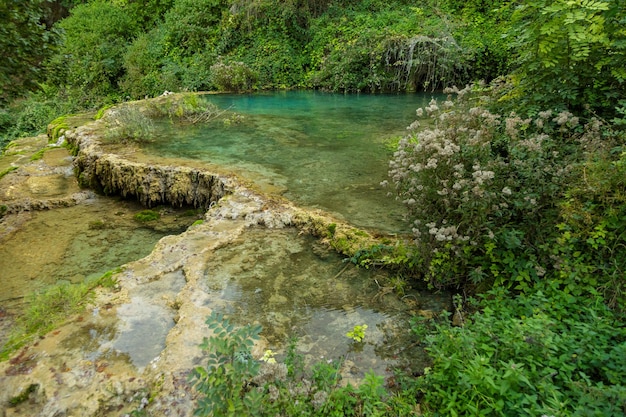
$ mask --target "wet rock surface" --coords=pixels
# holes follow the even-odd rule
[[[0,179],[0,268],[3,284],[0,290],[0,304],[9,312],[31,292],[60,281],[76,283],[100,276],[107,271],[129,261],[146,256],[157,241],[165,235],[180,233],[196,220],[200,211],[160,207],[154,211],[159,221],[139,222],[134,216],[146,208],[136,202],[100,196],[88,189],[81,189],[73,173],[73,158],[65,147],[48,146],[45,136],[17,140],[0,159],[0,166],[11,171]],[[42,157],[33,159],[33,155],[40,155],[44,149]]]
[[[75,205],[93,196],[93,192],[89,190],[81,190],[75,177],[72,163],[73,159],[65,148],[47,144],[47,136],[43,135],[33,138],[28,138],[13,142],[13,146],[7,149],[0,160],[0,172],[12,169],[10,173],[0,179],[0,205],[4,214],[20,213],[25,211],[47,209],[58,207],[65,207]],[[44,153],[36,156],[37,151]]]
[[[0,364],[0,385],[7,388],[0,393],[0,403],[7,408],[9,415],[116,415],[140,407],[141,399],[158,392],[149,408],[158,415],[193,415],[193,394],[187,380],[190,369],[201,362],[202,354],[198,346],[209,333],[203,322],[213,307],[215,295],[204,290],[207,264],[214,250],[231,242],[262,219],[261,202],[256,196],[236,193],[230,205],[228,198],[210,213],[203,224],[195,226],[180,235],[163,238],[149,256],[128,264],[117,277],[121,288],[119,292],[103,292],[83,316],[72,318],[63,326],[35,344],[22,349],[14,358]],[[27,395],[29,399],[14,407],[8,407],[11,400],[25,394],[31,387],[38,387]],[[275,218],[272,225],[281,226]]]
[[[401,316],[376,314],[361,307],[343,287],[364,282],[348,272],[343,280],[332,280],[341,270],[341,264],[331,264],[332,273],[314,275],[309,266],[288,276],[285,271],[269,279],[259,268],[275,257],[273,264],[287,263],[281,256],[292,256],[295,264],[303,249],[296,232],[271,237],[275,247],[259,240],[265,232],[258,228],[260,223],[267,223],[280,230],[289,226],[293,208],[286,206],[264,214],[263,201],[255,194],[242,191],[227,197],[207,213],[205,221],[178,235],[162,238],[149,256],[127,264],[118,276],[120,291],[101,291],[96,301],[82,316],[72,318],[61,328],[47,335],[35,345],[24,348],[12,360],[0,364],[0,385],[9,388],[0,394],[0,403],[5,404],[35,386],[28,400],[10,409],[13,415],[121,415],[141,407],[142,398],[152,398],[148,408],[155,415],[193,415],[195,393],[187,380],[190,370],[202,363],[203,352],[197,347],[210,332],[203,322],[213,309],[218,309],[239,318],[242,324],[253,321],[262,324],[273,332],[256,346],[256,358],[269,346],[280,352],[278,340],[305,328],[300,347],[306,358],[313,361],[325,358],[345,358],[344,379],[355,383],[371,368],[385,371],[383,357],[377,358],[376,349],[387,349],[389,353],[397,353],[386,332]],[[350,353],[350,343],[342,334],[354,324],[369,322],[372,328],[366,352]],[[387,301],[378,300],[387,310],[407,313],[410,308],[392,295]],[[323,291],[347,294],[328,308],[317,308],[311,303],[320,298],[326,306],[329,298]],[[369,302],[377,296],[376,289],[371,287],[361,296]],[[246,290],[268,299],[255,306]],[[233,285],[244,288],[244,294],[232,294]],[[221,249],[237,244],[233,251],[222,254]],[[290,293],[299,289],[297,298]],[[265,249],[254,249],[264,243]],[[288,286],[284,280],[294,280]]]

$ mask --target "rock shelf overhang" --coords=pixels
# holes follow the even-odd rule
[[[122,156],[107,152],[103,149],[100,141],[102,128],[99,120],[92,124],[65,132],[67,142],[78,151],[74,163],[77,175],[81,184],[102,192],[109,194],[135,198],[147,207],[165,204],[179,207],[189,205],[199,208],[207,208],[218,201],[229,192],[228,180],[215,174],[199,168],[184,166],[161,165],[157,162],[142,162],[132,161]]]
[[[230,195],[233,201],[253,199],[258,205],[251,213],[249,208],[239,207],[251,223],[271,227],[293,226],[306,233],[322,239],[340,253],[351,256],[354,251],[397,238],[390,236],[379,238],[339,220],[320,210],[302,209],[278,195],[271,195],[255,190],[254,186],[236,176],[226,168],[196,164],[192,161],[158,157],[145,155],[135,144],[107,144],[105,136],[107,127],[106,120],[102,118],[72,129],[65,130],[54,125],[48,126],[48,135],[53,143],[62,134],[76,156],[74,161],[75,173],[81,185],[108,195],[120,195],[127,198],[135,198],[145,206],[170,205],[177,207],[187,205],[207,209],[215,205],[223,198]],[[242,213],[230,213],[231,218],[241,218]],[[146,104],[141,102],[125,104],[141,106]],[[219,210],[206,215],[221,215]],[[162,96],[151,100],[161,100]]]

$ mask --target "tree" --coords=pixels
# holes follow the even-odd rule
[[[162,20],[167,11],[171,8],[175,1],[176,0],[117,0],[116,4],[123,5],[140,25],[141,25],[144,30],[149,30],[159,24]]]
[[[18,94],[22,90],[34,87],[35,81],[39,79],[42,68],[42,62],[50,53],[55,44],[56,33],[47,29],[43,21],[45,0],[5,0],[0,3],[0,50],[6,52],[0,63],[0,101],[5,101]]]
[[[118,82],[124,74],[123,65],[123,56],[129,44],[138,32],[139,27],[132,17],[123,7],[102,0],[98,0],[90,3],[80,5],[72,9],[70,16],[60,22],[59,26],[63,33],[63,41],[58,53],[52,61],[52,66],[54,70],[53,81],[66,86],[83,89],[101,95],[106,95],[116,91]]]
[[[624,97],[626,84],[626,1],[619,0],[532,0],[519,5],[513,16],[513,27],[511,35],[517,38],[519,93],[527,104],[546,107],[562,107],[578,110],[590,107],[597,111],[606,112],[614,108],[619,97]]]

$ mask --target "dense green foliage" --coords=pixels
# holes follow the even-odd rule
[[[545,416],[620,416],[625,414],[626,387],[624,377],[626,373],[626,331],[617,318],[604,304],[602,299],[592,296],[582,303],[560,291],[542,286],[542,290],[515,297],[500,289],[489,292],[481,302],[473,300],[482,312],[472,315],[465,328],[451,326],[447,320],[442,321],[426,339],[434,363],[420,382],[428,408],[434,415]]]
[[[595,110],[611,108],[624,98],[626,77],[626,1],[582,0],[569,1],[535,0],[524,2],[518,7],[513,15],[513,29],[510,36],[516,36],[517,44],[520,84],[517,94],[526,96],[521,99],[530,107],[541,111],[540,107],[566,109],[577,112],[587,107]]]
[[[400,141],[390,167],[390,181],[409,211],[414,230],[414,253],[408,258],[419,267],[413,271],[435,287],[455,286],[467,293],[489,290],[481,299],[464,306],[474,314],[465,313],[460,302],[455,313],[464,318],[457,328],[444,319],[425,340],[423,327],[416,326],[416,333],[428,343],[433,364],[425,376],[418,381],[426,410],[433,415],[626,415],[626,369],[622,367],[626,341],[624,337],[626,233],[624,98],[624,80],[621,75],[626,59],[621,42],[623,30],[614,24],[626,18],[623,2],[525,2],[514,10],[510,34],[518,36],[516,67],[507,81],[450,90],[456,96],[418,110],[419,119],[410,128],[412,133]]]
[[[131,15],[124,10],[108,2],[102,1],[97,1],[75,7],[72,11],[70,17],[61,21],[59,26],[63,33],[61,46],[50,63],[52,68],[50,76],[51,83],[58,86],[68,86],[79,89],[97,97],[102,96],[113,95],[118,92],[117,83],[123,73],[121,58],[125,51],[130,40],[134,37],[138,30],[137,24]],[[85,104],[91,104],[89,98],[85,98]]]
[[[7,47],[20,45],[0,69],[0,87],[5,100],[21,99],[0,110],[0,130],[4,142],[20,135],[36,133],[47,122],[64,113],[147,96],[157,96],[165,91],[238,90],[305,87],[339,91],[398,91],[431,90],[480,78],[490,79],[505,74],[510,62],[507,44],[500,36],[508,26],[497,24],[500,14],[495,11],[500,1],[483,13],[482,8],[429,1],[418,4],[404,0],[384,2],[377,0],[340,2],[329,0],[253,0],[94,0],[88,1],[32,0],[27,8],[19,9],[16,1],[6,2],[8,22],[1,28],[8,35],[0,38]],[[41,108],[41,90],[55,98],[55,103]]]
[[[0,3],[0,50],[6,52],[0,62],[0,101],[4,101],[17,94],[22,89],[32,88],[35,81],[40,78],[43,62],[50,55],[55,42],[55,32],[46,29],[46,24],[43,20],[46,9],[46,0],[23,1],[19,0],[7,0]]]

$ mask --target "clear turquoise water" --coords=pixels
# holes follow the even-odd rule
[[[149,152],[169,157],[198,159],[225,167],[254,182],[267,185],[299,205],[326,210],[358,226],[393,232],[405,230],[404,208],[379,185],[387,176],[388,164],[392,151],[390,142],[405,134],[406,128],[415,118],[415,110],[430,101],[432,95],[345,95],[310,91],[296,92],[292,91],[237,95],[207,95],[205,99],[229,111],[225,118],[200,126],[162,125],[163,135],[146,147]],[[243,120],[237,123],[230,112],[243,116]]]

